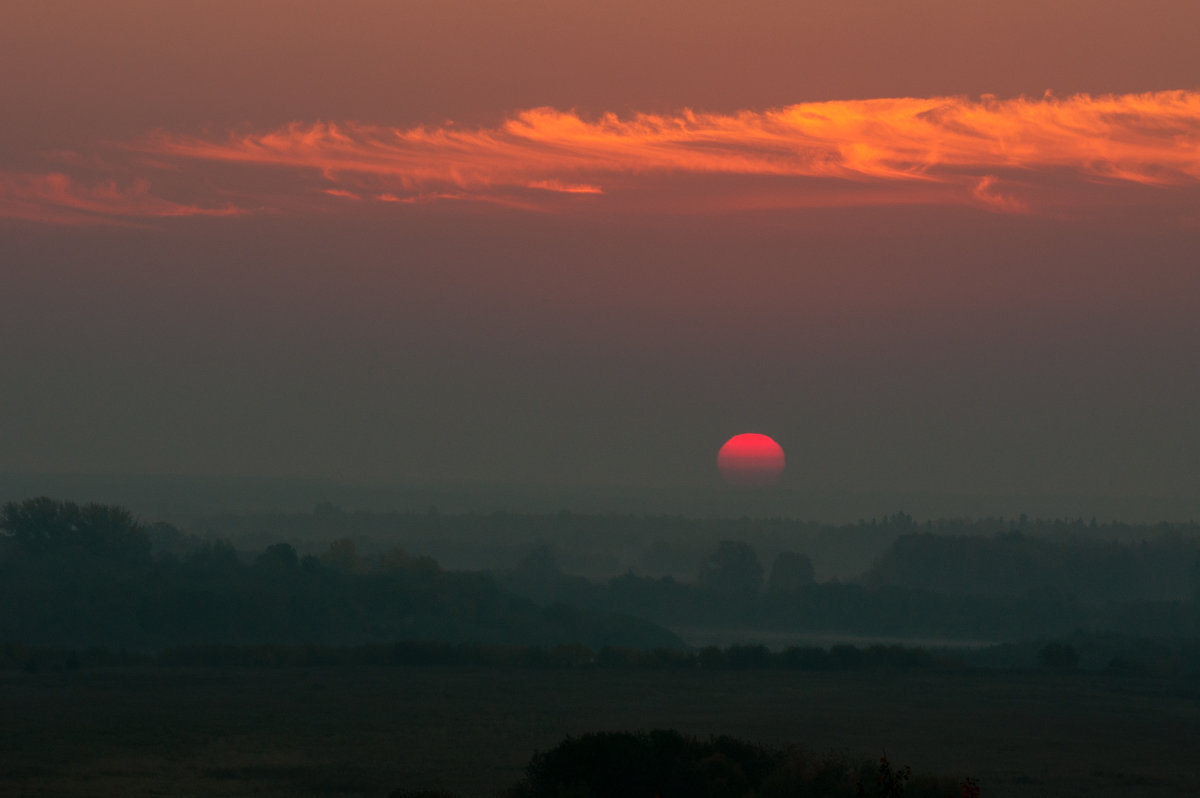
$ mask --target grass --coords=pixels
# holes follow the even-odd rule
[[[593,731],[671,728],[696,736],[724,734],[773,745],[793,742],[817,754],[833,751],[876,759],[885,751],[895,765],[980,781],[981,795],[1049,797],[1200,794],[1200,775],[1194,767],[1194,740],[1200,738],[1200,695],[1194,683],[1096,674],[740,671],[544,670],[521,668],[392,668],[361,666],[271,669],[189,669],[139,666],[124,668],[0,674],[0,795],[384,796],[393,790],[447,789],[457,796],[488,796],[516,782],[534,751],[551,749],[565,737]]]

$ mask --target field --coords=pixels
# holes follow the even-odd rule
[[[1196,741],[1200,739],[1200,684],[1088,674],[990,673],[821,673],[767,670],[706,672],[364,667],[269,669],[181,669],[146,667],[0,675],[0,794],[18,796],[106,795],[221,796],[385,796],[394,789],[445,788],[460,796],[487,796],[518,779],[530,755],[572,734],[601,730],[671,727],[696,735],[729,734],[767,743],[794,742],[814,752],[838,751],[875,758],[884,751],[896,764],[981,781],[983,796],[1200,796],[1200,769],[1195,766]]]

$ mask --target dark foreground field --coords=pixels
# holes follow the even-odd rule
[[[0,795],[327,796],[385,796],[394,789],[444,788],[459,796],[487,796],[517,780],[533,751],[550,748],[568,735],[598,730],[672,728],[696,735],[727,734],[768,743],[795,742],[816,753],[835,750],[876,757],[885,749],[892,762],[951,777],[975,776],[985,796],[1200,796],[1196,746],[1200,738],[1200,692],[1196,683],[1082,674],[895,674],[738,671],[708,672],[365,667],[203,670],[146,667],[0,676]]]

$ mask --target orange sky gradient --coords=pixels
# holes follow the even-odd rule
[[[1091,514],[1095,497],[1175,496],[1200,519],[1200,307],[1200,47],[1200,4],[1192,0],[799,0],[606,0],[444,0],[422,3],[381,0],[46,0],[0,4],[0,340],[9,381],[0,395],[0,472],[194,474],[333,478],[377,483],[619,485],[649,493],[669,484],[721,489],[712,456],[722,440],[749,429],[771,434],[789,453],[779,490],[881,495],[1082,496],[1077,512]],[[865,517],[910,506],[896,498],[852,505]],[[996,512],[1023,513],[1029,504],[987,504]],[[809,504],[777,511],[807,517]]]

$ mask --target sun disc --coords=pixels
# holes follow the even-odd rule
[[[717,458],[717,464],[723,478],[730,484],[741,486],[760,486],[773,484],[778,481],[785,467],[785,456],[782,447],[769,436],[757,433],[742,433],[731,438],[720,448]]]

